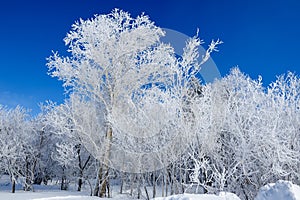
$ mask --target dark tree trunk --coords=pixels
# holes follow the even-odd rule
[[[63,167],[63,173],[61,179],[61,190],[67,190],[68,188],[68,184],[66,178],[65,171]]]
[[[78,187],[77,191],[81,191],[82,186],[83,182],[82,178],[80,177],[78,181]]]
[[[146,199],[149,200],[150,199],[147,188],[145,185],[144,188],[146,195]]]
[[[12,193],[15,193],[16,185],[15,179],[13,179],[12,182]]]
[[[121,172],[122,173],[121,176],[121,181],[120,190],[120,194],[124,193],[123,192],[124,181],[123,178],[123,173]]]
[[[168,180],[169,178],[167,169],[166,168],[165,179],[165,186],[166,184],[165,191],[166,192],[165,196],[168,196]]]
[[[153,172],[153,193],[152,198],[155,198],[156,196],[156,172]]]
[[[109,177],[107,180],[107,190],[108,196],[106,197],[111,198],[112,197],[111,194],[110,186]]]
[[[82,164],[81,155],[81,144],[78,144],[77,146],[76,144],[77,152],[78,159],[79,173],[78,186],[77,191],[81,191],[83,183],[83,176],[84,170],[86,167],[88,163],[91,158],[90,154],[89,156],[85,162],[86,163]]]

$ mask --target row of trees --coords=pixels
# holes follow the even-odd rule
[[[117,9],[107,15],[100,15],[88,20],[81,20],[73,25],[72,29],[65,39],[70,55],[65,57],[55,53],[48,60],[49,74],[63,81],[64,86],[69,93],[69,98],[61,105],[49,102],[42,106],[42,113],[34,119],[29,119],[25,111],[19,107],[10,111],[2,106],[0,131],[1,137],[1,173],[10,175],[13,185],[18,178],[24,177],[24,186],[26,190],[32,189],[33,183],[46,183],[50,180],[57,180],[61,185],[61,189],[68,189],[69,184],[75,180],[78,191],[88,184],[92,195],[103,197],[111,195],[111,183],[117,180],[121,191],[140,197],[148,198],[157,196],[157,185],[162,189],[162,196],[189,191],[216,193],[220,191],[228,191],[236,193],[243,199],[252,199],[262,185],[280,179],[290,180],[296,183],[300,183],[300,93],[300,79],[292,73],[280,77],[267,88],[263,88],[261,78],[253,80],[234,68],[229,75],[211,84],[202,85],[198,78],[201,65],[205,63],[221,41],[212,42],[199,62],[198,48],[203,42],[196,36],[187,42],[182,56],[175,55],[174,49],[168,44],[163,43],[159,40],[164,34],[163,30],[156,26],[144,15],[133,18],[127,13]]]
[[[120,192],[129,192],[137,197],[163,195],[186,192],[203,192],[216,193],[220,191],[229,191],[235,193],[244,199],[252,199],[261,186],[279,179],[289,180],[300,185],[300,87],[300,78],[291,73],[280,77],[267,88],[262,87],[261,79],[254,80],[243,74],[237,69],[233,69],[229,75],[211,84],[204,85],[194,84],[195,88],[193,94],[197,96],[189,105],[193,126],[193,137],[178,156],[165,166],[153,171],[145,171],[138,173],[122,171],[99,161],[90,150],[86,138],[99,137],[99,142],[106,137],[103,118],[99,118],[98,107],[91,102],[82,101],[81,97],[73,95],[63,104],[59,105],[48,103],[42,106],[42,113],[34,119],[29,118],[26,111],[19,107],[11,110],[1,106],[0,125],[0,168],[2,175],[8,174],[11,178],[14,193],[15,182],[20,180],[26,190],[33,190],[33,184],[47,184],[50,180],[58,182],[62,189],[67,189],[71,182],[77,184],[77,191],[81,190],[83,185],[91,190],[91,194],[98,196],[102,191],[104,196],[111,195],[109,191],[111,181],[120,183]],[[164,151],[165,156],[161,157],[162,164],[166,156],[170,157],[174,156],[174,151]],[[146,145],[156,143],[158,139],[152,138],[147,138]],[[158,185],[162,190],[163,194],[157,194],[156,189]],[[104,177],[107,180],[104,191],[103,184]],[[131,141],[121,141],[129,145]],[[102,170],[105,166],[108,171]]]
[[[268,183],[274,182],[279,179],[288,180],[298,184],[300,183],[300,151],[299,147],[300,137],[300,79],[292,73],[280,77],[266,88],[262,86],[262,79],[253,80],[239,71],[238,69],[233,69],[228,76],[210,85],[205,86],[203,92],[203,97],[198,99],[196,103],[194,104],[198,121],[197,126],[197,133],[200,134],[200,139],[196,145],[196,155],[192,157],[196,164],[197,170],[193,173],[200,176],[195,177],[196,182],[210,191],[223,190],[234,192],[244,199],[253,199],[260,187]],[[214,181],[213,187],[207,184],[207,181]],[[206,179],[201,179],[204,172]],[[205,174],[209,174],[208,178]]]

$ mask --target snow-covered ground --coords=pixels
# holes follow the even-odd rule
[[[17,192],[13,194],[9,192],[5,191],[6,192],[0,192],[0,199],[3,200],[99,200],[99,197],[93,197],[83,193],[74,192],[56,191],[51,191],[27,192],[17,191]],[[113,198],[101,198],[101,200],[133,200],[131,199],[133,198],[128,195],[124,194],[125,195],[116,195],[115,194]]]
[[[19,191],[14,194],[7,192],[0,192],[0,199],[7,200],[92,200],[98,199],[100,198],[84,195],[84,196],[79,193],[77,194],[74,192],[64,192],[60,191],[52,192],[21,192]]]
[[[56,188],[45,186],[41,188],[37,188],[36,192],[25,192],[21,190],[17,190],[14,194],[9,192],[6,187],[0,184],[0,199],[3,200],[96,200],[100,198],[96,197],[92,197],[88,195],[88,192],[62,191],[61,191]],[[287,181],[277,181],[279,182],[269,184],[261,188],[258,194],[254,200],[300,200],[300,187]],[[222,192],[218,195],[206,194],[181,194],[165,197],[158,197],[153,200],[241,200],[235,194]],[[115,193],[112,198],[103,198],[103,200],[130,200],[133,198],[126,194],[122,194],[122,195]]]
[[[218,195],[206,194],[183,194],[175,195],[163,198],[164,197],[155,198],[155,200],[241,200],[235,194],[229,193],[222,193],[217,196]]]
[[[287,181],[282,181],[280,180],[275,183],[271,183],[261,188],[255,200],[300,200],[300,188],[299,186]]]
[[[86,195],[82,195],[81,193],[71,192],[64,192],[60,191],[50,192],[42,191],[44,192],[22,192],[18,191],[18,192],[14,194],[7,192],[0,192],[0,199],[3,200],[99,200],[99,198],[97,197],[93,197]],[[229,193],[223,193],[225,194],[220,194],[219,196],[208,194],[185,194],[175,195],[167,197],[159,197],[154,199],[157,200],[240,200],[236,195]],[[105,198],[102,200],[129,200],[133,199],[130,196],[126,195],[114,195],[114,197],[112,198]]]

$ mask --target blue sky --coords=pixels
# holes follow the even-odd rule
[[[178,31],[192,37],[196,32],[196,28],[200,28],[200,37],[208,43],[212,39],[220,38],[225,42],[219,47],[220,52],[212,56],[222,76],[228,73],[230,68],[237,66],[244,72],[254,78],[262,74],[265,85],[276,79],[276,75],[291,71],[300,74],[300,61],[299,57],[300,39],[300,2],[288,0],[282,1],[244,0],[210,0],[204,1],[198,0],[78,0],[8,0],[0,2],[0,103],[12,108],[18,104],[31,109],[34,114],[38,112],[38,103],[48,100],[62,102],[65,97],[61,82],[47,75],[46,57],[50,56],[53,49],[62,53],[66,50],[64,46],[63,39],[73,23],[80,18],[86,19],[91,17],[95,14],[103,14],[108,13],[114,8],[119,8],[129,12],[135,17],[144,11],[158,26]]]

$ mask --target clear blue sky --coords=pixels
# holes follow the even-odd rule
[[[221,38],[224,42],[219,53],[212,56],[223,77],[231,68],[238,65],[242,71],[254,78],[262,74],[265,85],[276,79],[276,75],[291,71],[300,74],[300,1],[285,0],[280,1],[272,0],[267,1],[261,0],[209,0],[205,1],[199,0],[62,0],[1,0],[0,5],[0,103],[12,107],[19,105],[32,109],[34,114],[38,112],[38,103],[47,100],[62,102],[64,98],[64,92],[59,81],[47,75],[46,59],[54,49],[62,53],[66,50],[64,46],[63,39],[73,23],[80,18],[86,19],[91,17],[95,14],[103,14],[108,13],[114,8],[119,8],[129,12],[134,16],[144,12],[160,27],[176,30],[190,36],[194,35],[197,28],[200,28],[200,35],[207,43],[212,39]]]

